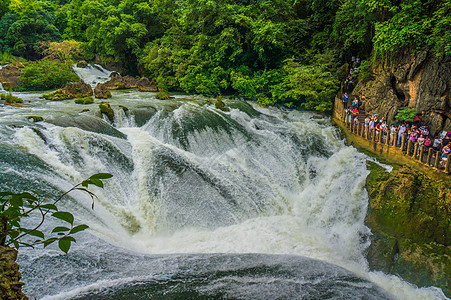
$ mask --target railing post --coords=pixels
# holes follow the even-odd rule
[[[404,151],[405,145],[405,140],[406,142],[405,135],[403,132],[401,139],[401,150]]]
[[[378,137],[379,143],[383,144],[382,143],[382,136],[383,138],[382,130],[379,130],[379,135]]]
[[[361,135],[364,139],[365,137],[365,125],[363,124],[361,124]]]
[[[424,145],[422,145],[420,151],[419,161],[422,162],[423,162],[424,149]]]
[[[436,153],[434,167],[436,169],[438,169],[440,159],[441,155],[441,150],[438,150]]]
[[[413,158],[415,158],[418,151],[419,144],[417,143],[415,143],[414,147],[414,151],[412,157]]]
[[[407,150],[406,155],[409,156],[410,156],[410,154],[412,147],[412,142],[409,138],[407,146]]]
[[[393,147],[397,147],[398,136],[398,132],[395,132],[393,142]]]
[[[427,163],[426,161],[427,166],[430,166],[432,155],[432,150],[433,152],[432,148],[429,148],[428,152]]]
[[[450,165],[451,155],[448,155],[448,157],[446,163],[444,172],[447,174],[450,174],[450,169],[449,171]]]
[[[345,111],[344,115],[345,113],[345,125],[347,129],[348,126],[348,117],[346,111]]]
[[[375,139],[376,133],[375,127],[374,129],[373,127],[372,134],[372,142],[375,142],[376,138]]]

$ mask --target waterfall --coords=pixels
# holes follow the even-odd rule
[[[288,298],[300,295],[323,298],[331,289],[351,298],[363,295],[368,299],[389,299],[395,297],[408,299],[441,298],[441,291],[436,289],[418,289],[395,277],[369,271],[363,254],[369,243],[370,231],[364,224],[368,201],[364,185],[367,173],[365,156],[352,147],[345,146],[327,119],[310,113],[261,108],[242,101],[225,101],[231,110],[226,113],[216,109],[201,97],[179,95],[173,100],[161,101],[135,91],[120,91],[110,100],[116,116],[113,125],[98,117],[94,111],[81,114],[77,105],[44,106],[37,98],[35,106],[25,107],[18,115],[0,114],[0,188],[13,190],[34,189],[45,195],[59,194],[94,173],[105,172],[113,174],[113,178],[105,182],[105,189],[93,189],[96,195],[95,208],[91,209],[91,199],[83,193],[75,193],[61,202],[61,208],[73,212],[78,221],[90,225],[90,231],[76,235],[77,243],[68,255],[61,255],[53,248],[21,250],[20,261],[25,282],[25,290],[31,295],[48,299],[95,298],[101,295],[124,300],[136,293],[169,293],[176,284],[177,297],[187,297],[274,298],[281,294]],[[25,119],[31,110],[40,110],[48,121],[32,124]],[[184,290],[176,282],[185,282],[190,290]],[[261,288],[267,284],[268,294]],[[260,290],[250,288],[258,284]],[[390,292],[383,291],[377,284]]]
[[[89,84],[94,88],[98,83],[102,83],[109,80],[112,72],[104,68],[100,65],[96,64],[88,64],[88,66],[83,68],[78,67],[75,65],[72,67],[74,71],[85,83]]]
[[[3,91],[5,91],[1,82],[0,83],[0,92]],[[0,71],[4,66],[6,65],[0,65]]]

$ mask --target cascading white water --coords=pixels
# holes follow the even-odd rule
[[[110,100],[115,112],[115,129],[94,115],[95,105],[88,106],[92,114],[78,114],[79,105],[65,103],[65,114],[60,114],[63,104],[53,107],[25,107],[21,115],[0,114],[2,142],[0,146],[1,188],[39,188],[44,192],[64,191],[94,173],[108,172],[114,175],[103,190],[94,190],[98,197],[92,211],[90,198],[83,194],[74,194],[62,204],[63,208],[74,212],[80,222],[90,225],[91,233],[81,233],[72,252],[65,256],[52,248],[24,250],[20,259],[26,283],[25,290],[35,296],[57,295],[55,299],[64,299],[90,291],[119,287],[128,282],[154,280],[162,265],[166,266],[165,276],[171,277],[181,269],[197,270],[209,263],[197,264],[198,258],[176,254],[248,253],[277,254],[294,261],[292,255],[317,259],[341,266],[375,282],[400,299],[442,298],[441,291],[434,289],[417,289],[396,277],[368,271],[363,251],[368,245],[369,230],[363,225],[368,199],[363,186],[367,172],[364,156],[351,147],[347,147],[337,138],[336,131],[325,118],[313,114],[260,108],[238,101],[227,101],[232,108],[230,113],[223,113],[196,97],[166,101],[155,100],[148,93],[141,96],[136,92],[119,92]],[[33,124],[26,121],[27,109],[40,111],[48,122]],[[131,251],[157,256],[150,263],[148,257]],[[280,281],[281,277],[268,278],[266,282]],[[127,112],[119,108],[118,104],[128,106]],[[206,261],[215,261],[218,257],[211,257]],[[14,119],[15,127],[9,126]]]
[[[89,84],[94,88],[98,83],[102,83],[110,79],[110,74],[111,76],[112,71],[107,70],[100,65],[96,64],[88,64],[87,67],[81,68],[82,67],[77,67],[76,65],[72,67],[74,71],[85,83]]]
[[[0,83],[0,91],[5,91],[1,82]],[[0,65],[0,71],[4,66],[5,65]]]

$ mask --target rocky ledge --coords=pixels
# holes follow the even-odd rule
[[[122,76],[117,73],[113,73],[110,80],[106,82],[97,84],[94,90],[94,94],[96,98],[105,99],[111,97],[110,90],[125,89],[137,88],[141,91],[150,92],[154,92],[158,91],[157,85],[155,81],[150,81],[148,78],[144,77],[139,80],[131,76]]]
[[[79,98],[88,97],[93,94],[92,87],[84,82],[84,81],[80,79],[79,82],[66,84],[63,88],[56,91],[50,94],[42,95],[42,98],[53,101]]]
[[[24,283],[20,282],[21,277],[21,273],[19,271],[19,266],[16,262],[17,256],[17,250],[13,249],[14,248],[0,246],[0,274],[1,272],[0,281],[0,299],[7,300],[28,299],[21,289]]]

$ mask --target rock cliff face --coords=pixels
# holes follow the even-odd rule
[[[19,77],[22,73],[19,67],[14,65],[7,65],[0,69],[0,82],[2,83],[3,87],[5,90],[9,90],[13,89],[18,85],[19,81]]]
[[[451,56],[439,58],[426,51],[419,54],[413,55],[406,51],[398,56],[388,59],[374,67],[372,79],[366,82],[360,82],[352,94],[364,96],[365,108],[366,113],[376,113],[380,116],[384,116],[389,122],[393,121],[398,109],[402,107],[415,108],[421,116],[421,122],[430,126],[432,134],[438,133],[442,130],[451,131],[451,101],[450,97],[451,83]]]
[[[21,276],[18,264],[15,262],[17,258],[17,250],[7,247],[0,247],[0,274],[1,272],[0,281],[0,299],[8,300],[23,299],[28,299],[25,294],[23,294],[21,290],[23,284],[24,283],[20,282]]]

